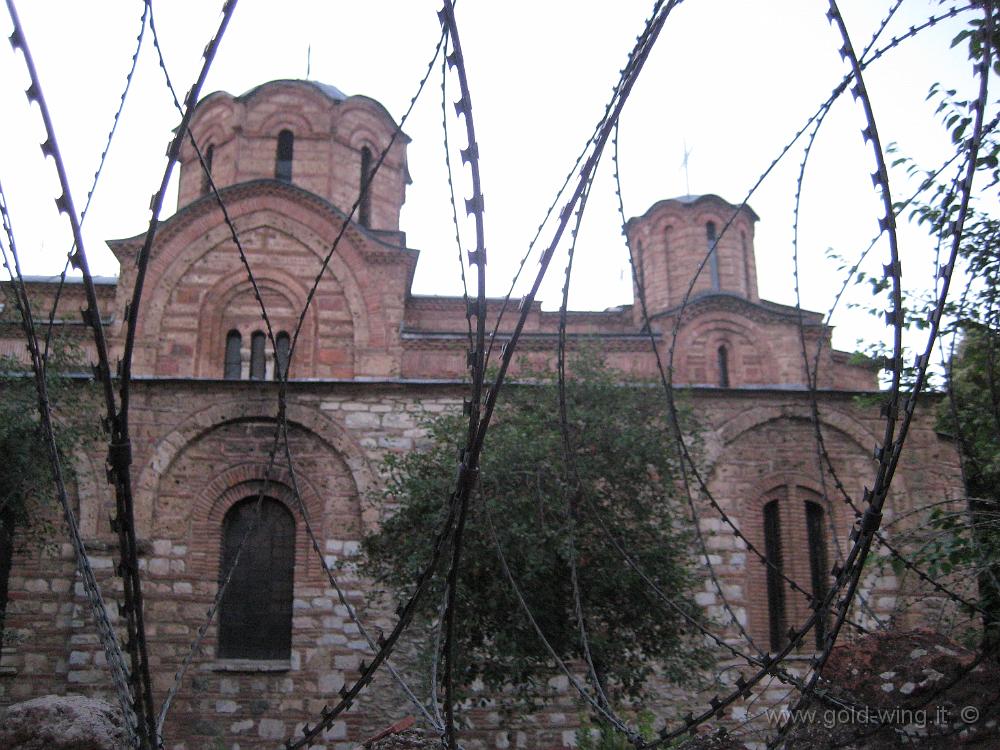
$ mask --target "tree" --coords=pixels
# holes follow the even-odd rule
[[[979,592],[979,605],[983,611],[983,648],[993,650],[1000,646],[1000,368],[1000,335],[997,330],[980,325],[967,324],[959,350],[950,367],[950,400],[942,405],[939,424],[955,437],[962,456],[969,518],[947,530],[949,516],[940,513],[938,524],[951,533],[947,559],[949,565],[964,567],[975,573]]]
[[[1000,148],[994,104],[987,99],[983,113],[977,97],[964,98],[957,91],[934,84],[928,93],[955,148],[954,156],[936,170],[926,170],[904,155],[892,163],[920,185],[913,199],[895,204],[894,211],[926,230],[940,251],[941,277],[951,272],[951,292],[940,312],[939,362],[930,366],[926,382],[933,385],[943,373],[948,396],[938,404],[937,421],[938,430],[954,438],[962,460],[965,505],[947,502],[914,511],[925,516],[910,531],[903,553],[931,578],[954,585],[970,578],[978,583],[977,606],[982,616],[981,648],[994,655],[1000,647],[1000,437],[1000,267],[1000,221],[995,217],[997,188],[1000,183]],[[969,59],[983,76],[1000,76],[1000,5],[983,2],[951,45],[967,44]],[[940,286],[904,296],[904,328],[909,332],[927,332],[937,314]],[[881,275],[870,276],[857,272],[854,282],[870,286],[874,300],[867,310],[877,318],[886,315],[889,280]],[[918,371],[914,358],[906,354],[901,370],[903,388],[915,385]],[[947,264],[957,225],[965,213],[954,266]],[[867,351],[878,360],[892,354],[888,345],[875,343]],[[984,124],[978,143],[972,138],[977,118]],[[963,196],[971,169],[968,205],[963,208]],[[901,573],[906,561],[896,556],[892,564]],[[919,351],[923,351],[922,334],[917,337]]]
[[[0,359],[0,460],[0,645],[4,642],[4,616],[7,598],[7,577],[16,540],[22,547],[50,538],[51,515],[45,507],[53,502],[55,487],[45,436],[39,420],[37,393],[30,369],[13,357],[3,355]],[[47,388],[56,428],[55,438],[66,478],[72,478],[72,454],[97,432],[93,419],[93,390],[86,376],[75,377],[86,370],[82,353],[64,336],[57,335],[52,338],[46,373]]]
[[[572,455],[567,463],[558,415],[557,386],[550,381],[516,383],[506,389],[482,454],[481,477],[466,526],[462,569],[458,585],[457,649],[460,680],[466,686],[479,678],[492,690],[513,685],[517,699],[537,699],[556,667],[522,609],[502,568],[498,546],[541,632],[562,659],[584,659],[571,572],[575,560],[580,604],[595,675],[609,697],[639,696],[654,667],[671,680],[682,681],[705,656],[693,637],[700,610],[693,602],[689,525],[677,499],[678,460],[670,424],[657,389],[619,382],[621,378],[590,358],[579,359],[566,391]],[[430,540],[443,520],[455,470],[456,447],[464,426],[461,416],[447,414],[428,422],[426,449],[385,458],[382,502],[399,505],[394,515],[363,542],[365,573],[403,597],[408,594],[417,574],[429,562]],[[420,615],[427,624],[437,618],[444,576],[440,571]],[[671,598],[676,608],[664,605],[650,589],[643,574]]]

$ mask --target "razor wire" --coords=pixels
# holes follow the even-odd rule
[[[333,588],[353,621],[374,652],[378,652],[384,643],[375,644],[353,607],[347,602],[342,590],[324,556],[301,498],[289,446],[286,415],[286,394],[288,371],[294,356],[294,338],[288,354],[288,364],[283,373],[277,363],[279,378],[279,411],[275,419],[275,433],[264,475],[264,479],[256,500],[254,523],[246,530],[237,547],[233,562],[220,584],[211,606],[175,677],[161,710],[158,727],[161,732],[171,703],[179,691],[184,674],[190,665],[215,617],[239,560],[242,551],[254,528],[271,475],[279,443],[284,450],[296,508],[303,517],[307,535]],[[187,134],[198,159],[210,191],[220,210],[251,284],[274,351],[276,351],[273,327],[248,257],[222,195],[213,178],[208,165],[192,133],[188,129]],[[377,173],[402,128],[427,81],[441,48],[442,37],[408,110],[371,171],[371,178]],[[312,293],[317,289],[322,276],[343,235],[343,229],[347,227],[365,196],[359,195],[324,261],[324,265],[314,282]],[[151,11],[150,22],[159,63],[177,109],[181,109],[172,85]],[[387,662],[387,669],[413,704],[434,724],[432,718],[394,667]],[[311,294],[299,319],[300,328],[312,298]]]
[[[76,564],[95,622],[99,640],[104,650],[119,707],[121,711],[128,745],[133,748],[140,748],[139,728],[134,710],[128,669],[104,599],[89,559],[67,492],[52,421],[51,406],[48,398],[44,361],[40,349],[29,298],[21,270],[14,232],[8,211],[6,197],[0,184],[0,214],[7,244],[0,243],[4,266],[10,275],[14,289],[13,294],[30,356],[37,397],[37,407],[58,498],[68,530]]]
[[[500,370],[495,383],[489,389],[484,388],[485,364],[511,294],[508,292],[490,338],[490,350],[485,349],[486,302],[485,302],[485,232],[483,227],[483,195],[479,177],[478,146],[472,124],[471,99],[452,4],[447,0],[440,14],[442,25],[447,31],[441,36],[453,45],[453,53],[447,57],[449,66],[457,68],[462,97],[456,105],[457,114],[466,116],[467,148],[461,151],[463,161],[470,164],[474,192],[466,202],[466,212],[474,217],[476,223],[476,248],[469,255],[470,265],[478,265],[478,294],[474,306],[462,277],[471,345],[469,356],[473,397],[465,405],[470,419],[467,444],[460,461],[456,489],[451,496],[448,516],[432,543],[432,561],[417,580],[413,596],[400,608],[399,619],[388,639],[381,638],[375,644],[356,618],[353,608],[347,605],[351,617],[375,652],[375,660],[367,666],[362,662],[361,676],[351,689],[346,686],[341,691],[341,702],[334,709],[326,708],[321,712],[321,720],[315,727],[304,726],[302,740],[290,742],[286,746],[303,747],[349,705],[371,678],[383,660],[385,661],[402,631],[410,624],[419,597],[424,593],[440,559],[450,550],[452,562],[448,568],[447,598],[441,620],[445,624],[442,652],[444,656],[445,741],[454,748],[455,742],[452,664],[454,659],[455,597],[462,552],[462,530],[471,494],[476,484],[480,452],[514,351],[542,279],[571,218],[575,213],[578,228],[588,198],[589,187],[612,129],[616,128],[622,108],[668,14],[678,2],[658,3],[616,87],[602,119],[556,198],[555,207],[582,161],[578,182],[571,195],[565,202],[550,245],[541,253],[540,268],[530,292],[521,300],[520,315],[500,355]],[[987,64],[981,74],[980,104],[977,110],[975,133],[969,145],[967,177],[961,186],[962,207],[953,229],[951,260],[942,269],[945,271],[939,303],[932,320],[926,351],[917,359],[917,386],[903,404],[900,422],[900,378],[902,369],[902,322],[901,271],[895,229],[896,210],[889,195],[888,173],[864,82],[863,69],[881,54],[879,51],[868,61],[863,52],[860,57],[854,56],[846,26],[834,1],[829,15],[832,22],[836,22],[844,39],[843,57],[850,60],[853,72],[834,91],[829,103],[839,98],[854,80],[854,98],[861,99],[867,121],[864,136],[870,141],[876,156],[876,171],[872,183],[880,187],[886,217],[880,220],[880,228],[889,235],[890,263],[885,268],[886,277],[892,285],[892,308],[887,312],[887,323],[893,330],[892,383],[883,415],[887,423],[881,446],[877,446],[875,456],[879,463],[873,490],[865,490],[867,509],[863,514],[855,508],[861,519],[852,536],[852,546],[843,563],[834,567],[834,576],[837,582],[826,595],[823,602],[788,579],[788,582],[813,603],[814,613],[775,658],[758,650],[759,656],[743,657],[759,667],[756,677],[748,681],[741,675],[736,690],[727,697],[712,699],[709,714],[689,715],[680,729],[662,732],[659,743],[690,730],[707,717],[718,713],[738,698],[748,695],[751,688],[767,676],[782,678],[781,663],[801,639],[815,625],[822,605],[824,608],[844,589],[845,594],[837,603],[837,614],[832,632],[828,633],[822,654],[814,658],[812,675],[797,686],[801,693],[799,705],[802,705],[816,688],[816,680],[836,640],[836,632],[847,621],[847,609],[858,597],[857,587],[861,575],[861,568],[874,539],[880,538],[881,505],[884,503],[915,406],[916,396],[920,393],[929,356],[941,321],[941,311],[945,300],[971,193],[977,143],[984,129],[983,112],[985,107]],[[106,344],[101,333],[101,322],[77,222],[49,121],[22,34],[19,31],[11,0],[7,0],[12,17],[15,17],[16,48],[21,48],[32,75],[32,89],[29,89],[29,99],[40,102],[49,138],[43,146],[45,153],[54,156],[64,192],[58,203],[69,214],[76,242],[72,256],[84,273],[89,309],[85,311],[87,321],[93,327],[99,360],[97,377],[103,386],[108,407],[106,429],[111,428],[109,462],[119,498],[118,524],[123,558],[121,567],[125,568],[125,613],[128,621],[130,654],[133,656],[132,680],[142,731],[147,731],[152,718],[152,696],[144,644],[141,593],[136,557],[128,461],[130,452],[128,435],[129,382],[145,268],[156,230],[163,190],[184,137],[190,137],[202,166],[211,181],[211,174],[187,127],[198,95],[194,86],[185,101],[186,107],[177,136],[172,143],[163,184],[153,200],[153,217],[139,258],[139,273],[129,309],[125,312],[127,324],[125,354],[120,375],[121,411],[115,414],[114,396],[110,392],[111,376],[107,360]],[[271,468],[273,466],[280,437],[293,487],[293,496],[305,521],[312,545],[321,558],[330,582],[343,603],[347,603],[329,568],[309,522],[305,506],[298,491],[288,436],[288,425],[285,412],[288,369],[279,374],[279,410],[275,421],[275,443],[269,456],[265,487]],[[571,245],[560,312],[559,360],[560,406],[564,443],[568,450],[569,434],[565,414],[566,315],[573,251]],[[683,457],[681,461],[688,499],[693,502],[692,486],[687,482],[689,470],[702,493],[707,495],[713,508],[733,530],[766,565],[766,559],[736,527],[708,491],[706,482],[697,469],[694,458],[682,447]],[[833,473],[835,485],[842,490],[848,503],[855,506],[835,473],[832,459],[823,446],[816,403],[816,370],[806,367],[809,390],[813,404],[813,423],[817,432],[817,450],[821,453],[820,475],[825,478],[824,462]],[[363,196],[359,196],[326,257],[307,298],[306,307],[301,312],[287,360],[290,364],[306,312],[341,238],[350,224]],[[674,322],[669,360],[665,368],[657,353],[657,364],[675,418],[677,415],[672,399],[673,358],[684,309],[694,288],[693,279]],[[275,341],[263,300],[253,279],[252,271],[228,215],[226,219],[240,252],[240,257],[255,289],[272,345]],[[225,4],[223,23],[207,49],[198,88],[209,66],[214,49],[223,34],[235,2]],[[587,647],[583,614],[580,608],[578,583],[574,580],[574,593],[582,640]],[[730,608],[721,585],[716,581],[716,585],[733,621],[742,631],[751,647],[754,644]],[[654,352],[658,344],[642,299],[644,327],[648,330]],[[802,337],[803,357],[807,359],[801,308],[799,307],[799,330]],[[211,190],[225,216],[226,209],[219,191],[212,183]],[[515,592],[518,590],[497,542],[501,560]],[[157,730],[161,730],[171,696],[164,703]],[[456,212],[453,211],[457,242],[461,253],[461,241]],[[37,339],[32,353],[34,366],[37,358],[44,368],[44,358],[38,358]],[[376,171],[387,155],[392,143],[382,153],[375,168]],[[629,730],[618,727],[628,734],[635,745],[641,741]],[[633,274],[642,274],[630,252]],[[477,331],[473,342],[471,318],[475,314]],[[731,217],[717,239],[716,245],[734,220]],[[540,226],[536,240],[551,215],[551,208]],[[78,549],[78,559],[87,565],[85,551]],[[699,267],[699,274],[714,248],[711,247]],[[146,3],[143,18],[148,10],[152,29],[151,3]],[[796,292],[798,293],[797,244],[796,244]],[[221,584],[216,598],[217,605],[225,587]],[[450,159],[448,160],[448,182],[452,186]],[[745,198],[733,215],[735,217],[747,202]],[[528,255],[523,259],[516,275],[520,275]],[[899,44],[896,37],[884,51]],[[432,717],[425,710],[423,715],[434,725]],[[990,18],[991,2],[986,4],[988,18]],[[684,446],[683,435],[677,435],[680,444]],[[796,236],[799,209],[796,207]],[[180,673],[174,685],[179,689]],[[411,693],[411,700],[423,707]],[[796,141],[809,125],[796,135]],[[532,239],[529,255],[536,242]],[[816,368],[819,363],[819,352],[816,355]],[[770,171],[770,167],[761,178],[762,181]],[[779,732],[779,742],[786,728]],[[263,490],[258,496],[258,509]],[[620,724],[617,719],[612,718],[616,726]],[[74,548],[79,540],[74,536]],[[231,576],[235,561],[227,576]],[[199,641],[205,631],[199,631]],[[577,230],[571,232],[575,240]],[[879,34],[888,20],[883,22]],[[798,193],[801,192],[801,176]],[[211,611],[207,625],[211,622]],[[433,701],[436,712],[437,701]]]

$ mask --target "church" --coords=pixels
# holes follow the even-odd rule
[[[221,570],[246,527],[254,498],[264,489],[281,370],[288,369],[288,423],[298,492],[329,562],[350,562],[386,510],[369,502],[385,454],[415,449],[426,415],[460,409],[467,393],[466,306],[462,297],[416,295],[410,287],[420,252],[407,246],[399,215],[408,189],[407,140],[383,105],[312,80],[268,82],[238,96],[218,91],[200,101],[190,126],[254,273],[254,288],[191,143],[181,150],[178,211],[161,222],[149,262],[133,364],[133,475],[153,687],[162,701],[216,593]],[[708,489],[743,535],[804,587],[819,592],[845,549],[854,516],[820,466],[812,417],[814,400],[830,463],[850,493],[859,498],[873,471],[872,451],[882,431],[878,408],[858,396],[877,393],[877,371],[834,348],[823,316],[759,298],[754,245],[755,213],[710,194],[661,200],[626,224],[648,310],[648,327],[638,303],[604,311],[570,312],[569,339],[596,343],[623,377],[653,379],[657,373],[650,333],[666,353],[673,341],[672,384],[684,390],[702,426]],[[166,748],[273,748],[289,737],[356,673],[369,648],[331,587],[302,527],[289,474],[280,467],[267,478],[261,523],[272,541],[267,555],[250,554],[191,668],[165,727]],[[104,657],[68,544],[59,541],[50,549],[21,549],[14,539],[0,547],[0,592],[6,603],[0,682],[0,706],[51,693],[112,694]],[[806,619],[809,603],[748,555],[746,544],[708,506],[699,523],[720,588],[707,575],[697,599],[709,616],[722,616],[721,593],[753,640],[777,649],[788,627]],[[888,502],[887,519],[928,502],[962,495],[958,459],[952,444],[935,433],[932,409],[917,414]],[[110,599],[115,592],[115,538],[107,522],[115,507],[100,449],[76,458],[74,501],[93,567]],[[580,712],[568,690],[541,719],[513,728],[487,709],[477,713],[469,738],[486,747],[555,747],[572,743]],[[414,709],[385,677],[323,736],[328,750],[346,750]],[[132,291],[142,236],[108,242],[121,266],[118,278],[98,278],[98,292],[113,358],[122,353],[124,309]],[[863,619],[907,624],[897,577],[883,573],[862,579]],[[554,361],[559,315],[534,304],[519,345],[523,362],[544,366]],[[80,283],[70,283],[60,296],[57,318],[86,345]],[[0,324],[0,351],[24,355],[20,332],[9,305]],[[30,278],[30,293],[42,310],[54,302],[58,279]],[[349,577],[342,582],[351,604],[363,604],[365,582]],[[334,240],[345,232],[312,297],[310,289]],[[803,349],[818,360],[816,388],[810,391]],[[258,293],[270,314],[275,351],[261,321]],[[289,363],[290,338],[304,309],[301,334]],[[345,230],[348,212],[361,195],[359,209]],[[245,609],[257,607],[267,612],[248,619]],[[490,322],[502,300],[489,300]]]

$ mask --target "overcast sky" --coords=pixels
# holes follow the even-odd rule
[[[738,201],[849,69],[837,53],[842,44],[821,0],[687,0],[672,13],[621,119],[621,161],[627,216],[641,215],[654,201],[688,192],[682,161],[685,141],[690,150],[689,189]],[[600,115],[652,3],[545,0],[487,3],[462,0],[457,11],[483,165],[490,294],[503,294],[546,209]],[[380,101],[399,120],[433,54],[439,31],[436,1],[345,2],[241,0],[203,92],[224,90],[237,95],[269,79],[305,77],[309,48],[312,78]],[[139,28],[142,2],[21,1],[18,8],[53,117],[79,209],[83,204],[119,99]],[[870,242],[882,209],[868,175],[875,167],[860,135],[863,123],[861,106],[845,96],[820,133],[807,174],[800,234],[805,307],[825,312],[839,283],[824,255],[828,247],[852,258]],[[103,241],[145,231],[150,196],[161,178],[170,131],[178,122],[147,34],[129,99],[84,231],[94,273],[113,275],[118,269]],[[54,211],[55,171],[40,158],[41,120],[22,95],[27,82],[23,61],[4,44],[0,56],[0,109],[4,114],[0,172],[28,273],[58,274],[69,245],[68,225]],[[973,80],[964,48],[948,49],[964,17],[921,35],[873,65],[867,78],[883,140],[930,167],[948,157],[950,143],[924,96],[934,80],[971,91]],[[422,251],[415,292],[454,294],[460,289],[442,157],[440,72],[435,71],[405,131],[410,135],[409,164],[412,180],[402,218],[409,245]],[[592,195],[581,241],[572,305],[596,310],[631,302],[631,289],[613,189],[609,151]],[[793,304],[791,244],[795,179],[803,152],[798,147],[749,201],[759,215],[756,249],[762,296]],[[173,0],[153,6],[170,74],[185,93],[201,66],[200,53],[218,25],[220,2]],[[841,6],[858,50],[864,47],[891,4],[883,0],[845,0]],[[912,286],[923,285],[930,251],[915,233],[905,233],[902,264]],[[925,0],[906,0],[883,36],[883,42],[945,7]],[[866,327],[846,314],[837,345],[850,349]],[[562,279],[560,266],[542,291],[547,308],[557,306]],[[460,200],[470,194],[467,170],[456,174]],[[892,197],[904,198],[912,188],[899,180]],[[173,187],[163,216],[176,208]],[[449,79],[449,98],[457,98],[457,81]],[[0,27],[8,35],[11,23],[4,14]]]

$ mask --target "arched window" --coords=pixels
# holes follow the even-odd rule
[[[777,651],[783,648],[786,640],[787,624],[785,604],[785,596],[783,575],[784,571],[781,534],[781,526],[778,500],[772,500],[765,505],[763,513],[766,571],[767,598],[769,621],[769,638],[771,651]]]
[[[290,338],[288,332],[280,331],[276,338],[276,348],[275,355],[276,365],[274,377],[277,381],[286,376],[289,362],[290,344]]]
[[[241,334],[236,330],[230,330],[227,335],[226,340],[224,367],[224,379],[240,379],[241,375],[241,347],[242,343]]]
[[[252,334],[251,339],[250,374],[250,379],[255,380],[263,380],[265,377],[265,368],[266,364],[265,353],[266,336],[263,332],[257,331]]]
[[[752,292],[751,287],[751,266],[752,260],[746,234],[743,230],[740,234],[741,242],[741,248],[743,256],[746,296],[749,298]]]
[[[723,388],[730,387],[729,367],[728,358],[728,352],[726,347],[723,345],[718,347],[717,354],[719,382],[719,386]]]
[[[360,180],[358,218],[359,223],[365,227],[370,227],[370,213],[371,205],[370,186],[372,162],[372,151],[366,146],[361,149],[361,157]]]
[[[211,189],[211,181],[210,177],[212,169],[214,154],[214,145],[208,145],[203,154],[204,163],[204,167],[202,175],[202,180],[201,191],[202,195],[208,194]]]
[[[218,658],[262,659],[290,659],[293,593],[295,524],[292,514],[279,502],[266,497],[261,500],[257,518],[257,497],[250,497],[238,502],[227,512],[223,521],[220,585],[231,568],[232,574],[220,605],[218,647]]]
[[[720,290],[719,261],[718,263],[716,226],[714,222],[707,222],[706,227],[707,248],[709,255],[710,271],[712,290]]]
[[[292,182],[292,168],[294,145],[294,136],[291,130],[285,129],[278,133],[275,173],[275,179],[287,182]]]
[[[768,624],[767,635],[771,651],[783,649],[788,642],[789,625],[797,629],[811,616],[814,607],[825,598],[829,590],[827,547],[826,511],[819,495],[803,487],[785,486],[772,490],[763,509],[763,545]],[[823,648],[828,630],[828,622],[825,610],[819,610],[813,630],[816,649]],[[765,632],[761,628],[757,630],[763,638]],[[807,647],[803,641],[795,647]]]
[[[824,526],[824,510],[819,503],[806,500],[804,504],[809,552],[811,591],[815,600],[822,600],[828,592],[828,579],[829,571],[826,546],[826,538]],[[817,650],[823,648],[827,629],[827,623],[825,611],[821,611],[814,630]]]

